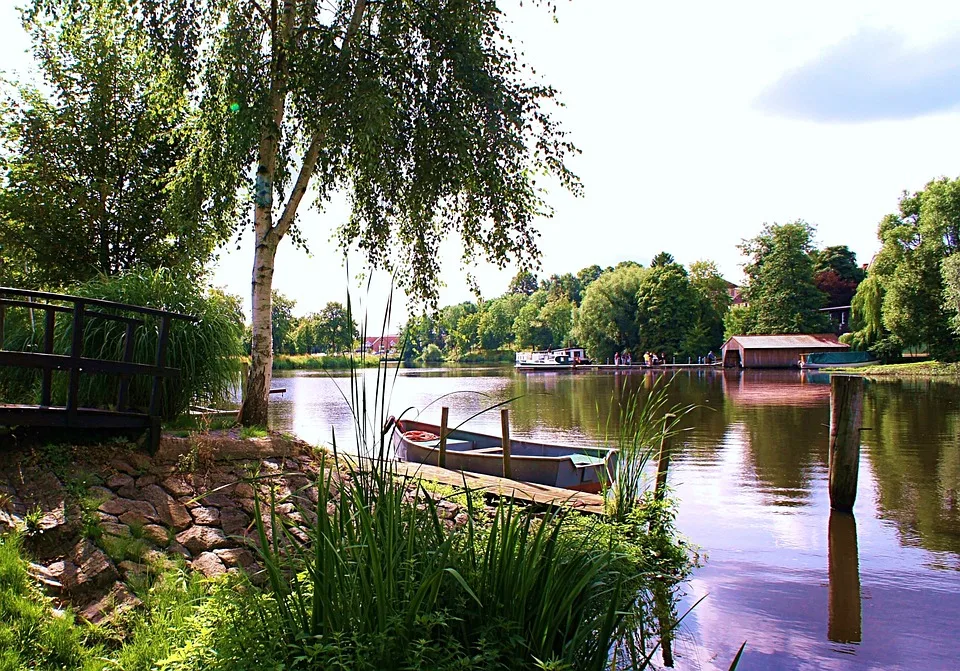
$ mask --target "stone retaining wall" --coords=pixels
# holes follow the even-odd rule
[[[248,441],[228,432],[189,438],[165,437],[155,459],[126,448],[54,448],[56,459],[35,450],[27,454],[6,454],[0,465],[0,532],[16,528],[25,529],[25,548],[36,561],[30,570],[53,596],[75,607],[86,619],[96,622],[140,603],[126,584],[143,575],[149,565],[180,555],[192,569],[210,577],[244,569],[255,578],[258,567],[251,543],[256,541],[254,494],[269,502],[271,489],[295,536],[305,541],[308,535],[298,525],[313,523],[310,505],[319,499],[315,485],[320,469],[318,453],[304,443],[278,436]],[[463,512],[453,503],[441,501],[440,513],[450,523]]]

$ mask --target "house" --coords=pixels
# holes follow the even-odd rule
[[[364,339],[364,351],[370,354],[379,356],[396,354],[400,341],[400,335],[386,335],[384,336],[368,337]]]
[[[743,297],[741,287],[727,280],[724,280],[727,288],[727,293],[731,300],[731,305],[735,306],[746,305],[746,302]]]
[[[822,308],[819,311],[829,315],[832,324],[836,332],[841,335],[850,331],[851,305]]]
[[[797,367],[800,355],[817,352],[845,351],[849,349],[849,345],[839,342],[836,334],[818,334],[812,335],[787,334],[779,335],[734,336],[725,342],[721,351],[721,360],[725,367],[760,368],[786,368]]]

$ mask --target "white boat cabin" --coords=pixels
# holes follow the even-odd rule
[[[516,352],[516,366],[539,366],[576,365],[589,363],[584,348],[572,347],[545,351],[521,352]]]

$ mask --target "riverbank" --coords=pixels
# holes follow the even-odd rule
[[[367,354],[361,355],[357,354],[351,355],[276,355],[273,360],[273,370],[350,370],[358,368],[374,368],[380,365],[380,358],[374,355]]]
[[[923,361],[925,362],[890,364],[884,364],[851,368],[833,368],[821,369],[820,372],[833,373],[847,373],[870,376],[909,377],[953,377],[960,378],[960,363],[946,363],[934,361]]]
[[[631,643],[649,646],[677,620],[669,593],[691,564],[662,510],[654,506],[628,525],[574,512],[560,515],[484,499],[482,495],[393,475],[380,467],[357,471],[300,442],[275,434],[249,440],[233,429],[166,437],[153,459],[127,445],[44,445],[0,453],[0,548],[0,668],[77,669],[255,669],[297,666],[352,669],[469,668],[539,669],[539,659],[557,660],[557,668],[604,669],[609,651]],[[528,604],[545,605],[531,617]]]

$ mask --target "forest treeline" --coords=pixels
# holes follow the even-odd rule
[[[765,226],[756,237],[741,242],[745,285],[738,287],[722,277],[713,261],[698,261],[683,267],[667,252],[658,253],[647,267],[629,260],[612,267],[589,266],[579,271],[540,279],[526,271],[515,276],[504,294],[490,300],[458,303],[412,317],[403,329],[408,360],[507,360],[517,350],[543,350],[579,344],[597,361],[611,360],[616,352],[629,352],[635,359],[648,351],[687,361],[717,350],[732,335],[819,333],[847,331],[842,340],[885,361],[897,360],[905,350],[924,351],[943,361],[960,360],[960,180],[936,179],[914,194],[903,193],[898,212],[885,216],[877,228],[882,247],[870,264],[859,265],[855,254],[845,245],[816,248],[814,227],[803,220]],[[849,323],[843,324],[823,308],[852,306]]]
[[[847,246],[813,248],[813,227],[801,221],[789,224],[767,226],[759,236],[740,245],[749,260],[745,267],[750,284],[741,288],[723,278],[713,261],[701,260],[684,267],[665,251],[655,255],[648,266],[628,260],[608,269],[593,264],[575,273],[555,274],[541,280],[528,271],[515,275],[504,295],[485,301],[460,303],[410,318],[403,331],[407,359],[434,361],[508,358],[497,352],[531,349],[540,350],[576,345],[583,346],[596,361],[611,360],[616,352],[629,352],[635,358],[649,351],[686,361],[718,351],[725,338],[734,333],[811,333],[831,330],[830,318],[819,309],[826,306],[848,305],[865,273]]]

